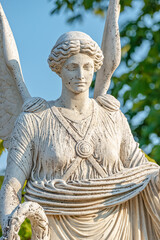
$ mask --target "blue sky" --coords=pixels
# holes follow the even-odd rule
[[[63,14],[52,16],[51,17],[49,13],[53,6],[53,3],[47,0],[26,0],[0,0],[9,22],[15,38],[19,52],[22,69],[25,81],[31,95],[34,96],[39,96],[44,98],[47,100],[55,99],[59,97],[61,92],[61,81],[59,77],[49,69],[47,59],[51,49],[58,38],[62,34],[69,31],[74,30],[86,32],[88,34],[100,45],[102,37],[105,19],[100,17],[96,17],[91,14],[85,14],[84,20],[82,23],[78,23],[74,25],[69,25],[65,23],[66,15]],[[0,169],[4,168],[5,166],[7,154],[5,153],[0,159]]]
[[[104,28],[105,19],[94,15],[90,13],[84,15],[84,20],[82,23],[78,23],[71,25],[66,24],[66,20],[67,16],[63,13],[59,15],[50,16],[50,12],[53,6],[53,1],[45,0],[6,0],[0,0],[9,22],[15,38],[19,52],[21,64],[25,82],[29,91],[32,96],[37,96],[45,98],[47,100],[55,99],[59,97],[61,93],[61,79],[49,69],[47,61],[49,53],[59,36],[65,32],[72,31],[82,31],[90,35],[100,46]],[[121,27],[127,20],[136,18],[144,3],[143,0],[135,1],[133,3],[133,8],[126,7],[125,13],[121,14],[119,23],[120,22]],[[0,160],[0,170],[5,167],[6,163],[7,153],[4,153]],[[123,72],[126,71],[126,67],[122,64],[117,73],[119,77]],[[140,51],[145,53],[147,48],[144,48],[144,51]]]

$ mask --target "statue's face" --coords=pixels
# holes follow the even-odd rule
[[[67,89],[75,93],[79,93],[84,92],[88,90],[91,84],[94,72],[94,62],[92,58],[85,54],[79,53],[75,55],[74,55],[67,59],[62,68],[61,73],[60,75],[62,79],[62,83],[66,86]]]

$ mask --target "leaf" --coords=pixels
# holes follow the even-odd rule
[[[2,185],[4,178],[4,176],[0,176],[0,190]]]
[[[81,20],[83,19],[81,14],[78,14],[72,17],[68,18],[67,23],[71,23],[70,24],[74,22],[75,22],[75,20],[83,21]]]
[[[95,15],[101,15],[99,16],[104,17],[105,13],[103,9],[99,8],[97,9],[95,9],[94,12]]]
[[[152,151],[151,156],[154,158],[158,156],[160,156],[160,145],[156,145],[156,147],[155,145]],[[158,158],[156,162],[160,165],[160,158]]]
[[[83,3],[84,7],[86,10],[92,8],[94,0],[83,0]]]
[[[20,230],[19,231],[19,235],[21,238],[21,240],[30,240],[32,235],[31,224],[29,219],[26,219],[22,224]]]
[[[155,163],[157,162],[142,151],[145,155],[145,156],[148,160],[149,161]]]
[[[1,156],[4,150],[5,150],[3,146],[3,140],[0,139],[0,156]]]

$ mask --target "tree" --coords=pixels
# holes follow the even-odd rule
[[[133,8],[134,3],[138,1],[144,4],[137,18],[126,23],[123,27],[120,25],[122,44],[122,64],[125,64],[127,71],[119,77],[115,72],[111,86],[110,92],[120,100],[123,110],[128,118],[135,137],[140,143],[141,148],[146,150],[146,146],[151,148],[150,156],[155,159],[160,165],[160,98],[160,53],[160,43],[159,39],[160,19],[158,11],[160,11],[160,0],[121,0],[121,12],[125,12],[125,7],[127,6]],[[106,0],[49,0],[54,2],[54,6],[51,14],[59,13],[61,11],[65,11],[69,13],[69,16],[66,22],[71,23],[75,21],[82,21],[84,12],[92,12],[96,15],[104,16],[104,14],[107,8]],[[21,228],[21,239],[30,239],[31,233],[31,229],[29,228],[28,219]],[[135,57],[139,48],[140,50],[144,44],[147,46],[146,51],[146,55],[140,60]],[[0,140],[0,156],[4,149],[2,140]],[[3,177],[0,177],[0,188],[3,181]],[[138,113],[142,113],[141,120]],[[2,235],[1,228],[0,230],[0,236]]]
[[[126,72],[119,76],[119,74],[115,72],[111,86],[110,93],[120,100],[122,110],[127,117],[133,132],[135,139],[140,143],[140,147],[160,164],[160,86],[160,43],[159,39],[160,35],[159,33],[160,27],[160,0],[127,0],[129,1],[120,0],[121,10],[125,15],[126,7],[133,9],[137,2],[141,3],[140,10],[137,16],[128,21],[120,27],[122,47],[122,60],[120,68],[125,64]],[[60,13],[58,12],[63,11],[68,12],[67,22],[71,23],[75,21],[82,21],[85,11],[95,13],[93,14],[104,16],[107,6],[106,0],[85,0],[81,1],[71,0],[58,0],[54,2],[54,7],[50,14]]]

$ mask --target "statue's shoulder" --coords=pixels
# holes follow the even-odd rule
[[[38,97],[33,97],[28,99],[24,102],[24,103],[22,107],[20,115],[18,117],[16,122],[17,122],[25,124],[30,124],[34,122],[41,122],[45,114],[48,107],[47,102],[45,99]]]
[[[34,98],[30,98],[25,101],[22,107],[21,112],[17,118],[14,125],[14,128],[21,127],[25,128],[26,130],[34,128],[36,129],[39,125],[44,117],[46,111],[48,107],[47,106],[47,102],[45,99],[37,97],[32,97]]]
[[[110,112],[115,112],[119,110],[120,108],[120,103],[116,98],[111,95],[107,94],[99,96],[96,99],[97,103]]]
[[[27,113],[39,113],[45,111],[47,108],[47,101],[45,99],[38,97],[32,97],[25,101],[22,107],[22,112]]]

